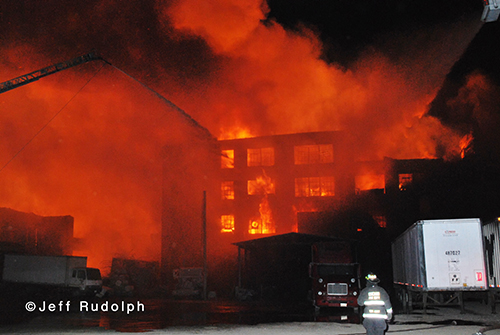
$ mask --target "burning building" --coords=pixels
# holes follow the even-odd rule
[[[236,268],[234,243],[269,236],[295,232],[363,241],[375,240],[379,243],[388,240],[388,232],[397,231],[402,222],[410,221],[422,213],[420,199],[406,201],[414,186],[424,179],[441,164],[441,160],[432,159],[398,160],[386,158],[378,161],[364,161],[358,156],[349,134],[341,131],[328,131],[278,135],[215,141],[210,140],[165,148],[164,188],[164,200],[162,266],[167,275],[167,282],[174,269],[200,267],[204,264],[203,251],[207,247],[210,272],[222,273],[218,267],[222,258],[228,260],[224,266]],[[404,215],[413,215],[405,220],[394,207],[395,202],[413,208]],[[372,260],[359,258],[367,263],[377,263]]]
[[[246,239],[264,235],[297,232],[351,237],[349,229],[357,231],[359,227],[351,227],[341,224],[332,223],[331,213],[340,213],[349,208],[362,208],[379,227],[386,228],[388,210],[386,200],[388,194],[398,197],[431,172],[442,161],[432,159],[398,160],[386,158],[378,161],[364,161],[357,156],[355,147],[348,134],[341,131],[304,133],[219,141],[221,150],[221,189],[220,225],[219,230],[223,235],[231,234],[238,239]]]
[[[73,232],[74,220],[72,216],[41,216],[31,213],[26,213],[17,211],[7,208],[0,208],[0,253],[15,252],[42,255],[71,255],[73,248]]]
[[[224,235],[232,235],[237,239],[245,239],[265,235],[298,231],[297,214],[303,212],[314,212],[334,209],[342,205],[342,201],[353,191],[353,172],[348,167],[353,160],[351,144],[344,132],[316,132],[220,141],[221,153],[221,210],[219,231]]]

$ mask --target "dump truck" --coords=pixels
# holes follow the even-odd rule
[[[76,256],[50,256],[28,255],[7,254],[3,256],[3,264],[1,268],[2,288],[8,290],[51,293],[57,292],[62,294],[81,295],[94,295],[98,293],[102,290],[102,280],[99,268],[87,268],[87,258]]]
[[[469,218],[465,219],[452,219],[422,220],[415,223],[392,242],[393,278],[396,292],[405,312],[410,313],[415,305],[421,307],[425,313],[428,306],[445,305],[459,305],[464,312],[463,292],[478,291],[487,291],[487,285],[483,248],[481,220],[477,218]]]
[[[337,307],[358,308],[357,297],[360,291],[360,267],[358,263],[353,262],[352,248],[350,242],[344,241],[336,241],[334,242],[318,242],[312,245],[312,261],[309,267],[309,273],[312,280],[312,285],[313,303],[317,311],[323,307]]]

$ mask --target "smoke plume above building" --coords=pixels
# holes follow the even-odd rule
[[[159,258],[161,203],[161,148],[182,137],[181,130],[172,126],[172,118],[179,118],[178,112],[119,69],[145,83],[184,110],[219,139],[327,130],[345,130],[355,136],[360,156],[366,159],[451,157],[458,154],[463,133],[444,127],[437,118],[426,115],[427,109],[449,70],[477,31],[478,26],[463,20],[454,26],[434,27],[433,33],[421,29],[408,36],[388,34],[379,38],[385,49],[368,47],[349,69],[321,59],[323,46],[313,29],[301,26],[291,32],[267,17],[268,7],[259,0],[236,1],[232,0],[205,1],[195,0],[122,2],[110,0],[98,0],[70,3],[53,0],[43,1],[24,0],[0,5],[1,39],[0,81],[6,80],[48,65],[80,55],[94,49],[115,67],[98,62],[89,63],[54,75],[0,96],[2,143],[0,147],[0,166],[7,164],[0,174],[0,201],[2,206],[43,215],[72,215],[75,219],[76,250],[89,256],[90,264],[99,265],[115,256],[155,259]]]

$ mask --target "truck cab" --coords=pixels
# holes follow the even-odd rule
[[[310,263],[310,276],[312,279],[312,292],[313,303],[316,308],[329,307],[339,307],[358,308],[357,298],[361,289],[360,286],[360,267],[358,263],[344,263],[340,264],[332,263]]]
[[[100,292],[102,285],[102,279],[101,275],[100,270],[96,268],[81,267],[72,269],[72,274],[69,280],[68,287],[78,288],[82,293],[94,294]]]

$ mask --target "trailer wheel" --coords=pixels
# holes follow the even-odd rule
[[[403,309],[405,314],[410,314],[412,309],[412,294],[406,287],[404,288],[403,289]]]
[[[408,306],[409,298],[409,296],[406,287],[396,286],[396,288],[395,288],[398,301],[403,311],[403,313],[408,314],[409,312]]]

